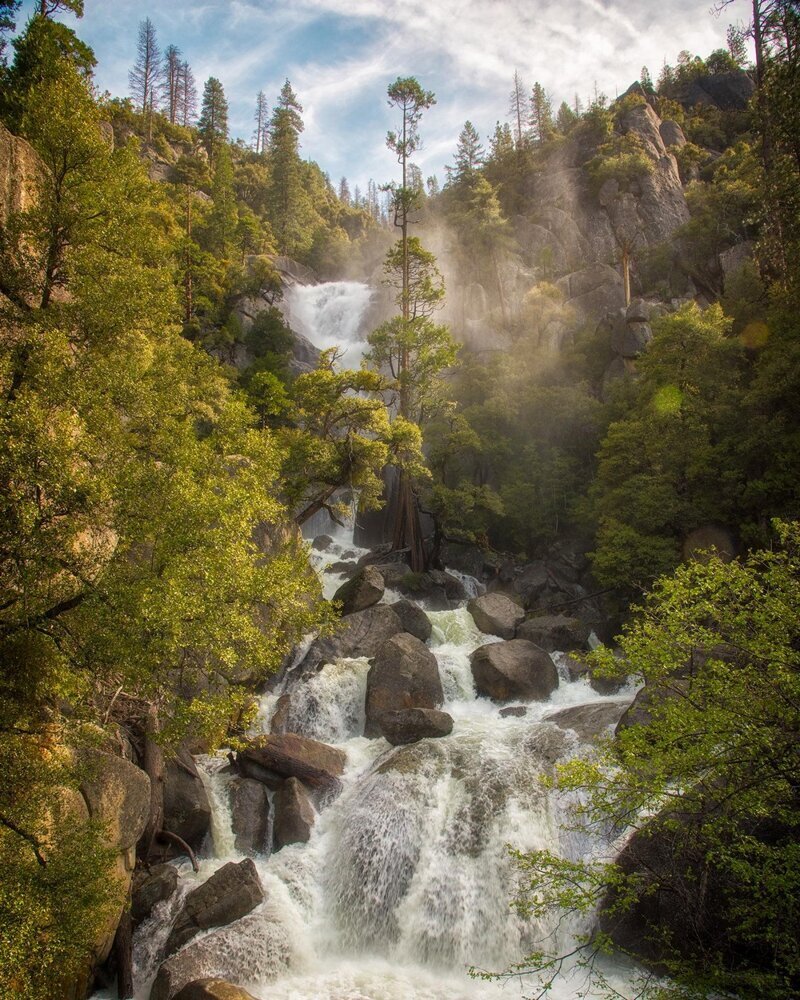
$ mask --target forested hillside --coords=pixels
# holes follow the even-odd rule
[[[128,96],[97,93],[94,52],[58,18],[83,0],[44,0],[13,38],[18,0],[0,0],[0,995],[83,1000],[97,984],[118,977],[120,996],[133,996],[131,902],[158,862],[186,853],[196,868],[209,813],[195,832],[172,822],[193,796],[208,802],[192,755],[237,750],[240,780],[262,781],[285,800],[289,780],[273,761],[248,771],[253,727],[271,676],[293,677],[309,691],[327,663],[368,656],[388,674],[436,673],[436,683],[396,704],[384,692],[368,697],[359,735],[395,740],[368,699],[388,698],[382,711],[434,713],[422,718],[431,739],[449,735],[434,655],[412,647],[431,639],[416,602],[435,615],[486,588],[501,603],[470,608],[478,632],[529,646],[548,658],[547,698],[559,686],[550,652],[574,652],[569,680],[637,699],[599,749],[546,765],[544,783],[580,793],[584,823],[635,831],[615,863],[576,863],[550,851],[516,850],[521,920],[542,919],[552,909],[605,913],[598,930],[579,940],[588,962],[612,947],[670,976],[664,996],[796,997],[799,989],[797,524],[800,515],[800,10],[792,1],[755,2],[749,32],[732,27],[727,48],[703,57],[684,52],[653,81],[648,69],[615,101],[597,92],[556,108],[540,83],[514,72],[509,105],[486,140],[466,120],[442,183],[414,163],[434,95],[412,76],[388,87],[397,175],[354,192],[302,155],[303,107],[288,78],[275,97],[257,93],[252,141],[230,138],[224,81],[212,77],[199,87],[176,42],[162,52],[150,19],[141,23]],[[286,289],[344,279],[371,286],[370,329],[360,369],[346,369],[336,349],[318,350],[298,330],[285,306]],[[354,578],[326,601],[302,529],[326,513],[339,526],[356,507],[356,541],[374,551],[342,554],[338,572]],[[310,827],[340,791],[343,763],[315,760],[299,772],[296,810]],[[271,733],[302,741],[291,697],[274,714]],[[521,968],[550,976],[564,956],[536,948]],[[352,621],[393,591],[396,612]],[[497,703],[514,699],[504,687],[477,691]]]

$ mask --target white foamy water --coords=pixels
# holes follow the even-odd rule
[[[359,368],[362,356],[366,348],[366,336],[368,332],[363,327],[363,318],[373,293],[368,285],[359,282],[339,281],[306,286],[296,285],[288,287],[285,292],[286,304],[292,329],[306,337],[315,346],[322,350],[335,346],[340,348],[343,353],[341,364],[344,368]]]
[[[341,747],[347,757],[340,796],[319,813],[309,841],[254,859],[267,897],[265,903],[232,925],[203,932],[178,953],[178,963],[192,953],[192,977],[217,976],[240,984],[261,1000],[495,1000],[538,993],[532,981],[487,982],[469,977],[469,967],[501,971],[543,944],[551,952],[566,953],[591,926],[591,917],[527,921],[509,906],[517,879],[506,845],[525,851],[548,848],[575,860],[612,850],[575,827],[575,797],[553,791],[544,780],[558,763],[582,749],[577,734],[547,721],[547,716],[568,706],[630,700],[632,689],[611,700],[599,697],[584,680],[572,682],[560,655],[554,655],[562,680],[547,702],[527,704],[525,717],[501,717],[500,706],[476,696],[468,658],[478,646],[500,640],[480,632],[465,607],[428,613],[434,630],[428,644],[437,660],[445,694],[445,709],[455,719],[452,735],[399,747],[362,736],[368,661],[364,657],[341,659],[290,686],[289,730]],[[238,860],[230,818],[229,776],[224,755],[199,758],[213,812],[213,857],[205,858],[197,875],[183,863],[179,894],[159,906],[136,934],[134,951],[136,1000],[147,1000],[172,924],[187,893],[228,860]],[[593,995],[579,970],[567,971],[547,995],[558,1000]],[[320,574],[348,553],[362,555],[341,534],[326,551],[313,556]],[[266,732],[281,689],[263,698],[257,727]],[[624,990],[624,969],[612,966],[609,980]]]

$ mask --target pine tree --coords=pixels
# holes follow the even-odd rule
[[[556,118],[556,128],[562,134],[566,134],[577,119],[577,116],[564,100],[559,107]]]
[[[161,59],[154,26],[150,18],[140,22],[137,49],[137,61],[129,75],[129,84],[132,95],[146,119],[148,140],[152,138],[152,116],[162,75]]]
[[[261,154],[265,151],[267,136],[267,104],[264,92],[260,90],[257,95],[254,119],[256,123],[256,127],[254,133],[254,146],[256,154]]]
[[[54,14],[62,10],[69,10],[79,18],[83,16],[84,10],[84,0],[37,0],[38,13],[41,17],[50,18]]]
[[[226,143],[221,143],[217,150],[211,195],[212,199],[212,208],[209,220],[209,247],[219,258],[230,258],[237,233],[238,218],[233,169],[229,148]]]
[[[202,102],[201,113],[198,123],[198,128],[204,145],[209,157],[210,162],[214,162],[220,145],[228,140],[228,105],[221,82],[215,78],[211,77],[205,82]]]
[[[431,175],[426,180],[427,193],[430,198],[436,197],[440,192],[440,188],[438,179],[436,175]]]
[[[344,204],[349,205],[351,204],[351,196],[347,178],[344,176],[340,179],[338,195],[339,200]]]
[[[4,36],[6,32],[12,33],[16,28],[15,16],[21,4],[21,0],[0,0],[0,65],[4,64],[3,54],[6,43]]]
[[[178,88],[177,95],[177,122],[184,127],[191,126],[197,114],[197,91],[194,76],[188,61],[183,61],[179,66]]]
[[[175,125],[178,120],[178,111],[181,70],[180,50],[174,45],[169,45],[165,51],[163,63],[164,69],[164,94],[163,109],[170,123]]]
[[[459,136],[454,167],[446,167],[449,183],[458,184],[471,182],[482,165],[485,158],[485,150],[481,144],[479,135],[471,122],[467,121]]]
[[[531,93],[529,122],[531,139],[537,145],[543,144],[552,134],[554,128],[551,101],[543,86],[537,81],[534,86]]]
[[[649,93],[653,93],[654,91],[653,83],[651,75],[647,66],[643,66],[640,75],[640,83],[645,92]]]
[[[516,149],[521,150],[525,144],[525,130],[524,125],[527,118],[527,103],[525,95],[526,88],[517,70],[514,73],[513,87],[510,97],[509,113],[514,121]]]
[[[302,166],[299,155],[299,135],[303,130],[302,107],[287,78],[281,91],[270,122],[270,148],[272,168],[269,195],[271,224],[281,251],[291,255],[298,251],[306,235],[303,224],[309,206],[302,182]]]

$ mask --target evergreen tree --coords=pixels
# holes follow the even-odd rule
[[[562,135],[566,134],[577,120],[577,115],[564,100],[559,107],[556,117],[556,128]]]
[[[541,145],[551,137],[554,128],[551,101],[541,84],[537,80],[531,92],[529,124],[531,140],[537,145]]]
[[[211,194],[212,200],[212,208],[209,220],[209,249],[222,259],[230,259],[237,235],[238,223],[237,205],[235,196],[233,167],[229,147],[223,142],[217,150]]]
[[[648,93],[654,93],[653,81],[647,66],[643,66],[640,73],[640,79],[639,81],[644,91]]]
[[[267,107],[266,98],[262,89],[257,94],[254,118],[256,125],[253,137],[254,141],[254,147],[256,154],[260,154],[265,153],[267,137]]]
[[[18,11],[21,4],[21,0],[0,0],[0,61],[4,62],[4,52],[6,44],[5,33],[14,31],[16,26],[15,20],[15,16]]]
[[[339,186],[338,197],[341,202],[346,205],[351,205],[351,196],[347,178],[343,176],[340,180]]]
[[[270,215],[271,225],[281,251],[290,255],[297,255],[310,238],[305,223],[308,217],[310,208],[303,184],[302,166],[299,155],[299,135],[303,131],[302,108],[287,78],[282,88],[270,122],[270,160],[272,168],[269,193]]]
[[[209,161],[213,164],[220,146],[228,140],[228,105],[221,82],[215,78],[211,77],[205,82],[200,117],[198,121],[198,130],[209,157]]]
[[[188,61],[183,61],[179,66],[176,117],[177,122],[184,127],[190,126],[193,122],[197,113],[197,91],[194,76]]]
[[[152,116],[162,76],[162,65],[154,26],[150,18],[140,21],[137,48],[137,62],[129,73],[129,82],[131,93],[141,112],[146,117],[148,138],[152,138]]]
[[[56,13],[62,10],[68,10],[79,18],[83,16],[84,10],[84,0],[37,0],[37,13],[44,18],[50,18]]]
[[[517,70],[514,71],[513,87],[510,97],[509,113],[512,117],[514,133],[516,149],[521,150],[525,143],[525,126],[528,116],[526,93],[526,88]]]
[[[175,125],[178,121],[179,96],[181,77],[181,69],[180,50],[174,45],[169,45],[165,51],[163,63],[164,69],[164,96],[163,109],[170,123]]]
[[[485,152],[477,132],[471,122],[467,121],[459,136],[454,167],[446,167],[449,182],[455,184],[470,183],[483,164],[485,156]]]
[[[431,175],[426,180],[426,185],[428,197],[433,198],[437,196],[440,192],[439,182],[436,175]]]

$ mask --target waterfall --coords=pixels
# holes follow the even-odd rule
[[[366,331],[363,327],[364,317],[373,293],[368,285],[351,281],[340,281],[311,285],[291,285],[285,291],[285,306],[292,329],[306,337],[314,346],[322,350],[335,346],[339,347],[343,353],[341,365],[346,368],[358,368],[366,346]]]
[[[204,932],[202,974],[230,979],[263,1000],[489,1000],[537,993],[530,982],[491,983],[469,978],[469,966],[501,971],[544,943],[549,950],[569,951],[578,936],[590,930],[591,917],[526,921],[509,906],[517,878],[506,845],[526,851],[548,848],[577,861],[597,850],[574,821],[575,797],[552,790],[543,779],[582,748],[578,735],[547,720],[560,709],[605,701],[611,708],[628,703],[632,690],[609,699],[595,693],[585,679],[571,681],[559,654],[561,682],[548,702],[526,704],[524,717],[499,714],[502,707],[476,696],[468,657],[478,646],[502,640],[479,632],[465,607],[428,613],[434,631],[428,644],[437,660],[445,694],[444,708],[455,719],[452,735],[397,747],[363,736],[367,658],[340,659],[292,686],[289,730],[342,748],[347,758],[340,796],[319,813],[309,841],[254,859],[267,897],[264,903],[234,924]],[[214,814],[212,856],[203,859],[197,875],[182,861],[178,897],[159,904],[134,937],[136,1000],[147,1000],[168,933],[186,893],[236,855],[232,834],[223,755],[199,758]],[[590,995],[582,970],[573,969],[547,994],[557,1000]],[[318,571],[357,554],[345,541],[334,541],[324,553],[313,553]],[[280,690],[264,696],[255,730],[267,732]],[[609,982],[624,990],[626,970],[609,966]]]

